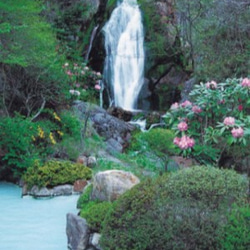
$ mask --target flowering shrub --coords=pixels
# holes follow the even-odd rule
[[[167,128],[176,129],[176,137],[173,142],[184,156],[190,155],[201,161],[202,159],[211,163],[218,163],[223,153],[236,145],[247,148],[249,146],[250,124],[250,115],[249,117],[250,104],[249,93],[250,79],[245,78],[243,79],[229,79],[222,83],[217,83],[213,81],[195,86],[194,90],[189,94],[192,102],[187,100],[182,103],[174,103],[165,116]]]
[[[100,72],[96,72],[87,67],[85,63],[79,64],[76,63],[72,64],[66,63],[62,66],[64,70],[64,71],[67,76],[69,84],[71,89],[69,91],[70,94],[73,99],[79,99],[85,101],[91,97],[95,95],[95,93],[94,89],[96,90],[100,90],[101,88],[99,81],[101,80],[102,76]]]

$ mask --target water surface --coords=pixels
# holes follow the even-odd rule
[[[21,188],[13,184],[4,182],[0,182],[0,249],[7,250],[67,250],[66,223],[66,214],[69,212],[77,214],[76,204],[78,197],[77,195],[56,197],[51,199],[35,199],[29,196],[21,197]]]

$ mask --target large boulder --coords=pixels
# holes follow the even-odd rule
[[[70,213],[68,213],[67,216],[66,235],[67,233],[68,248],[72,250],[85,250],[87,247],[89,243],[89,228],[87,224],[86,220],[80,217]]]
[[[134,186],[140,182],[140,180],[134,175],[130,172],[128,172],[120,170],[107,170],[109,171],[100,172],[95,175],[93,181],[93,188],[91,196],[92,201],[93,200],[108,201],[113,201],[115,200],[121,195]]]

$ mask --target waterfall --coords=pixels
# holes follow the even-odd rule
[[[89,55],[91,51],[92,47],[93,41],[96,35],[98,27],[100,26],[98,25],[96,26],[95,26],[91,34],[90,42],[89,45],[87,53],[85,57],[85,61],[88,61],[89,59]]]
[[[110,19],[106,24],[103,29],[105,37],[105,42],[106,56],[104,68],[104,81],[109,85],[110,97],[110,104],[120,107],[127,110],[132,110],[137,108],[137,99],[144,81],[144,37],[142,19],[140,10],[136,0],[124,0],[119,3],[112,13]]]

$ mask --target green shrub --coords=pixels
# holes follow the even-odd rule
[[[150,161],[154,161],[156,166],[157,165],[161,165],[161,169],[165,167],[165,171],[167,168],[167,164],[169,160],[169,156],[174,154],[177,152],[172,142],[173,142],[174,137],[174,133],[170,130],[159,128],[155,128],[157,129],[152,129],[149,131],[141,133],[137,133],[132,140],[132,142],[128,150],[131,152],[136,151],[138,156],[138,154],[140,154],[145,155],[149,162]]]
[[[101,231],[103,224],[104,219],[105,221],[106,216],[111,209],[112,207],[112,203],[110,202],[102,202],[90,201],[89,203],[85,204],[86,205],[82,207],[80,214],[81,217],[85,218],[87,222],[91,229],[91,230],[99,232]]]
[[[194,167],[194,168],[182,170],[182,171],[162,176],[154,180],[148,180],[136,186],[119,198],[114,205],[113,209],[107,216],[104,223],[102,233],[101,246],[105,249],[136,249],[140,250],[145,249],[219,249],[220,244],[218,240],[220,233],[220,229],[226,223],[225,214],[229,207],[228,200],[237,201],[240,205],[246,196],[247,188],[248,184],[246,179],[234,172],[203,167]],[[222,178],[224,182],[222,186]]]
[[[51,160],[46,163],[42,166],[38,164],[28,169],[26,173],[23,177],[24,180],[27,184],[30,189],[34,185],[41,187],[49,187],[58,185],[63,184],[72,184],[78,179],[90,179],[92,176],[92,171],[88,168],[80,164],[73,163],[68,161],[61,161]]]
[[[34,148],[33,138],[37,133],[37,124],[31,122],[30,120],[20,116],[16,116],[12,118],[7,117],[0,120],[0,149],[4,154],[1,160],[0,173],[3,169],[2,170],[2,166],[6,165],[6,169],[10,171],[15,177],[19,177],[28,167],[32,166],[33,162],[41,157],[44,153],[45,149]]]
[[[171,176],[167,183],[165,188],[170,198],[186,198],[191,199],[195,201],[202,201],[205,205],[218,208],[223,203],[230,205],[234,202],[240,202],[247,197],[247,179],[242,177],[232,170],[222,170],[212,167],[195,166],[195,167],[185,169]]]
[[[219,239],[221,243],[221,249],[230,250],[235,250],[233,249],[242,250],[249,249],[250,245],[250,209],[249,205],[244,205],[246,206],[238,207],[236,206],[229,212],[228,217],[228,222],[223,229],[223,237]]]
[[[86,205],[90,200],[90,195],[92,191],[93,187],[93,185],[90,185],[86,187],[84,191],[78,199],[77,204],[77,208],[80,209],[84,208],[85,205],[86,207]]]

